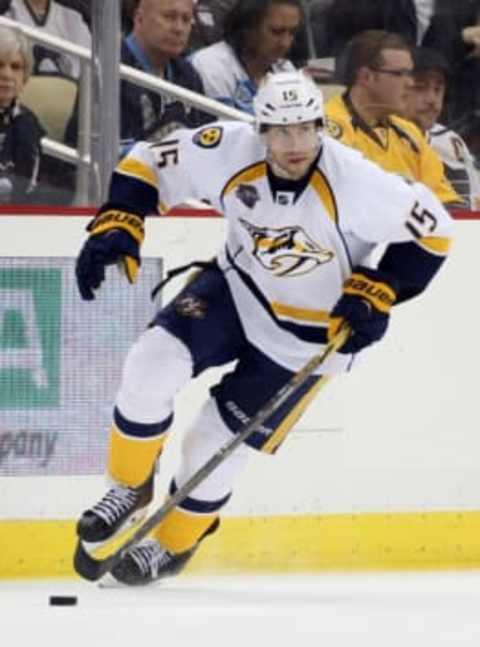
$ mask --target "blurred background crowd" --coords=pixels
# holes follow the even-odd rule
[[[480,0],[121,0],[121,62],[248,114],[252,112],[252,100],[266,72],[303,67],[324,89],[326,108],[325,132],[362,152],[388,170],[428,184],[445,204],[473,209],[480,209]],[[78,190],[75,166],[44,149],[46,138],[76,149],[79,143],[81,94],[79,58],[31,40],[9,24],[0,24],[0,204],[80,204],[86,199]],[[179,127],[194,127],[216,120],[218,116],[202,106],[193,107],[170,95],[123,80],[120,86],[119,157],[138,139],[156,140]],[[0,0],[0,16],[86,48],[92,48],[92,0]]]

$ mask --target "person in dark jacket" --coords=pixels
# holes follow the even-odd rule
[[[21,33],[7,27],[0,26],[0,204],[36,202],[38,191],[38,177],[41,159],[41,139],[45,133],[37,118],[33,112],[21,104],[19,96],[31,72],[33,61],[31,50],[27,41]]]
[[[198,93],[204,94],[202,81],[192,65],[184,58],[183,53],[187,47],[191,29],[193,13],[193,0],[138,0],[132,15],[134,29],[122,40],[121,55],[121,62]],[[180,127],[195,127],[213,120],[212,116],[190,107],[171,97],[141,87],[127,81],[122,81],[120,89],[120,136],[122,144],[121,154],[128,150],[128,145],[138,140],[153,141]],[[77,106],[67,130],[66,139],[68,143],[75,145],[77,140],[78,115]]]

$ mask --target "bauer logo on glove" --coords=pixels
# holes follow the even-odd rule
[[[381,339],[387,330],[390,310],[396,300],[398,288],[396,278],[376,270],[360,266],[354,269],[351,276],[344,282],[343,293],[330,315],[328,334],[329,341],[335,336],[343,322],[347,322],[351,330],[350,337],[338,352],[345,353],[355,353]]]
[[[130,283],[135,282],[140,264],[140,246],[144,239],[144,222],[142,217],[136,214],[119,209],[112,205],[106,204],[86,228],[90,235],[85,243],[77,260],[76,269],[77,284],[82,298],[86,300],[91,300],[95,298],[95,290],[99,288],[105,277],[105,269],[107,265],[117,264],[121,267]]]

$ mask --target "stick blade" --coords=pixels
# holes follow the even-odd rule
[[[78,539],[75,551],[73,563],[74,568],[78,575],[89,581],[97,581],[103,577],[110,570],[113,565],[113,560],[110,558],[100,559],[96,559],[89,554],[80,539],[79,541]]]

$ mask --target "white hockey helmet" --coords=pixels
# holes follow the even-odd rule
[[[289,72],[271,73],[266,75],[253,101],[256,128],[261,131],[263,126],[277,125],[288,125],[315,121],[320,128],[323,124],[324,113],[322,93],[311,78],[301,71],[293,71]]]

